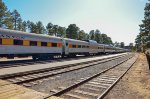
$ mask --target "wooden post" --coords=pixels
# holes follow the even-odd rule
[[[150,53],[148,52],[147,51],[146,55],[149,67],[149,71],[150,69]]]

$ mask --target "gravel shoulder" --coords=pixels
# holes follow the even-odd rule
[[[115,85],[113,89],[108,93],[104,99],[150,99],[150,70],[148,69],[148,65],[147,60],[145,55],[140,53],[139,56],[138,60],[136,62],[123,78],[119,81],[117,85]]]

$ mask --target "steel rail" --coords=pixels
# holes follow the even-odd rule
[[[84,80],[70,86],[62,90],[60,90],[60,91],[53,94],[51,94],[44,98],[45,99],[46,99],[52,96],[59,96],[75,88],[76,88],[81,85],[95,78],[108,71],[112,69],[125,62],[131,58],[133,57],[131,57],[127,58],[126,60],[124,60],[117,64],[112,66],[111,67],[104,70],[96,74],[91,76],[91,77],[86,78],[88,79],[84,79]]]
[[[110,61],[115,60],[122,57],[126,57],[125,56],[122,56],[118,57],[113,57],[106,60],[103,60],[99,62],[95,63],[88,62],[92,64],[88,64],[82,67],[83,66],[78,66],[80,67],[74,66],[78,68],[75,68],[75,69],[71,66],[69,67],[74,69],[71,70],[65,70],[65,67],[64,69],[63,67],[64,71],[60,71],[59,68],[57,72],[55,71],[47,75],[43,75],[43,76],[29,79],[23,81],[19,81],[12,84],[21,84],[33,81],[48,77],[53,76],[60,74],[61,74],[73,71],[85,68],[100,64]],[[5,80],[7,80],[7,78],[2,79]],[[83,65],[85,64],[80,64]],[[67,67],[67,69],[68,69],[68,68]],[[20,74],[20,76],[21,76],[21,75]],[[24,75],[23,74],[23,76],[24,76]],[[28,76],[28,75],[27,74],[27,76]],[[10,79],[10,78],[9,77],[9,79]]]
[[[124,75],[128,72],[130,68],[134,65],[138,58],[131,64],[131,66],[118,78],[106,91],[105,89],[105,93],[104,91],[100,96],[99,95],[97,99],[101,99],[105,97],[110,90],[117,84]]]
[[[7,79],[15,77],[27,76],[26,75],[38,73],[51,71],[55,70],[62,69],[70,67],[75,66],[86,64],[95,62],[102,61],[106,59],[116,58],[119,57],[117,58],[122,57],[123,57],[127,55],[126,53],[125,55],[121,55],[113,57],[105,58],[92,61],[88,61],[80,63],[72,64],[65,65],[54,67],[41,69],[39,70],[30,71],[26,72],[21,72],[12,74],[8,74],[0,76],[0,79]]]

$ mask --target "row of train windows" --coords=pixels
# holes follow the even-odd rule
[[[23,45],[23,40],[13,40],[13,44],[16,45]],[[32,46],[37,46],[38,44],[38,42],[36,41],[29,41],[29,45]],[[41,42],[41,46],[46,46],[44,47],[48,46],[48,43],[47,42]],[[52,48],[53,47],[57,47],[57,43],[51,43]],[[0,39],[0,45],[2,45],[2,39]]]
[[[104,49],[115,50],[114,48],[109,48],[107,47]]]
[[[14,40],[14,45],[23,45],[23,40]],[[30,46],[37,46],[38,44],[38,42],[36,41],[30,41],[29,45],[30,43]],[[41,46],[43,46],[47,47],[48,45],[48,43],[46,42],[41,42]],[[53,47],[57,47],[57,43],[51,43],[52,48]]]
[[[89,48],[89,46],[81,45],[79,45],[75,46],[77,45],[72,45],[72,48]],[[14,45],[23,45],[23,40],[14,40]],[[37,46],[38,44],[38,42],[36,41],[30,41],[29,44],[31,46]],[[46,46],[44,47],[48,46],[48,43],[47,42],[41,42],[41,46]],[[53,47],[57,47],[57,43],[51,43],[52,48]],[[2,43],[2,39],[0,39],[0,46]],[[98,49],[103,49],[103,47],[98,47]]]
[[[98,49],[103,49],[103,47],[98,47]]]
[[[89,48],[91,47],[83,45],[79,45],[75,46],[77,45],[72,45],[72,48]],[[96,46],[90,48],[98,49],[103,49],[103,47],[97,47]]]
[[[72,48],[89,48],[89,46],[81,45],[79,45],[75,46],[77,45],[72,45]]]

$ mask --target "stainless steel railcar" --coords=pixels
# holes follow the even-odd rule
[[[72,39],[55,37],[46,35],[37,34],[33,33],[29,33],[18,31],[4,29],[0,29],[0,57],[7,57],[24,56],[32,56],[34,60],[35,59],[39,59],[48,58],[54,55],[70,56],[74,56],[78,54],[81,55],[93,55],[103,53],[111,53],[122,52],[125,50],[118,48],[116,48],[112,46],[101,44],[99,44],[95,41],[90,40],[84,41],[76,40]]]
[[[63,41],[67,44],[63,44],[63,45],[65,49],[65,51],[62,51],[66,54],[64,55],[69,55],[74,56],[78,54],[81,55],[88,55],[89,51],[89,43],[85,41],[76,40],[72,39],[65,38]]]
[[[62,55],[62,40],[61,38],[48,36],[38,34],[30,33],[21,32],[12,30],[8,30],[0,29],[0,56],[2,57],[6,57],[23,56],[33,56],[33,57],[35,60],[38,56],[39,58],[44,56],[46,57],[51,54],[51,55],[56,54]]]

